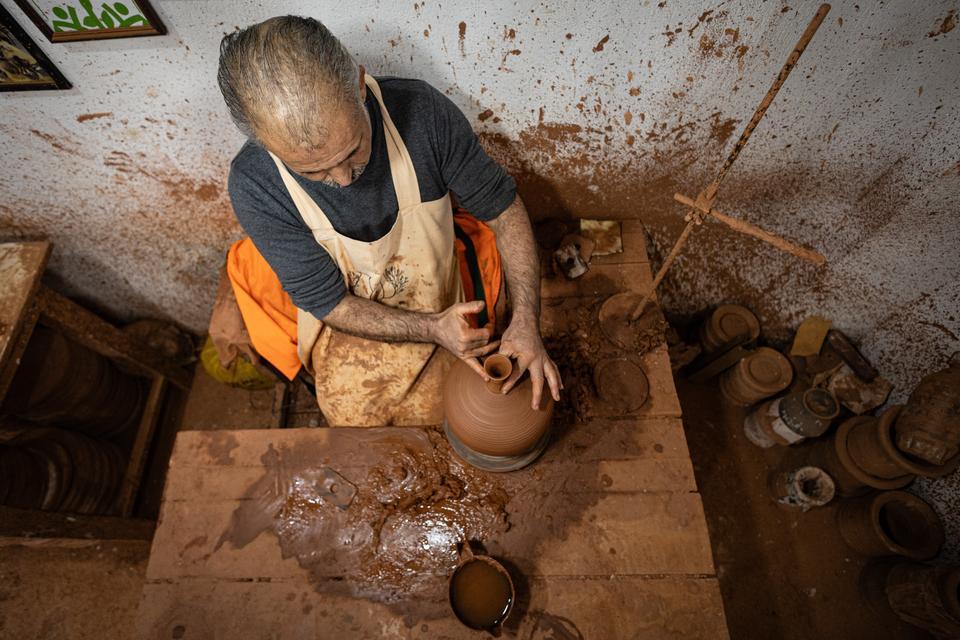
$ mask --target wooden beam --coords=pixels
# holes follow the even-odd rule
[[[164,394],[166,387],[166,379],[161,376],[157,376],[153,380],[144,408],[130,455],[127,467],[123,478],[117,505],[120,516],[129,517],[133,514],[134,507],[154,432],[158,423],[160,413],[162,409]]]

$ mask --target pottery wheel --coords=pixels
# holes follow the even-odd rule
[[[629,317],[643,298],[640,294],[628,292],[613,295],[605,300],[601,306],[598,314],[601,329],[605,337],[620,348],[634,351],[638,346],[638,335],[655,329],[661,321],[661,315],[655,302],[650,301],[646,304],[643,314],[634,322],[629,322]]]
[[[625,414],[638,410],[646,401],[649,395],[649,383],[646,376],[640,366],[626,357],[620,357],[601,360],[594,368],[594,384],[598,396],[608,409],[617,414]]]

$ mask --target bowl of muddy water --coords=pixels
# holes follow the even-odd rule
[[[449,597],[452,610],[460,622],[471,629],[489,632],[494,637],[500,637],[502,625],[510,614],[515,598],[514,585],[507,570],[497,561],[487,555],[475,555],[466,542],[460,547],[460,560],[449,582]]]

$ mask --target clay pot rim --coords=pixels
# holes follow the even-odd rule
[[[917,463],[905,456],[896,446],[894,440],[895,422],[905,405],[896,405],[891,407],[883,414],[879,418],[877,422],[877,433],[882,449],[898,465],[910,473],[924,477],[933,478],[943,477],[953,472],[960,464],[960,452],[941,465],[934,465]]]
[[[855,426],[874,420],[879,420],[875,417],[862,415],[850,418],[841,423],[833,439],[834,450],[843,468],[859,482],[873,488],[883,490],[895,490],[906,486],[915,479],[915,475],[909,473],[895,478],[885,479],[871,475],[858,466],[850,455],[847,442],[849,434]]]
[[[749,335],[751,340],[758,339],[761,329],[759,320],[755,313],[750,309],[742,305],[734,304],[723,304],[716,307],[708,318],[707,322],[713,322],[716,315],[722,311],[730,312],[733,309],[733,314],[744,319],[749,329]],[[715,323],[718,329],[720,328],[720,318]]]
[[[887,548],[898,555],[916,560],[928,560],[937,554],[945,542],[945,534],[941,518],[926,501],[908,492],[897,490],[879,492],[869,498],[870,525],[874,532],[884,543]],[[918,510],[927,512],[938,525],[935,531],[938,535],[932,536],[931,542],[924,546],[913,549],[898,544],[885,532],[880,524],[880,512],[882,508],[896,501],[903,503]]]
[[[840,412],[840,404],[835,395],[827,389],[816,387],[812,387],[804,391],[801,399],[805,409],[815,416],[819,420],[832,420],[838,416]],[[818,415],[811,407],[807,400],[809,394],[820,392],[828,394],[833,399],[835,407],[834,411],[829,415]]]
[[[448,579],[448,599],[451,610],[458,621],[467,628],[477,631],[485,631],[489,632],[502,627],[513,611],[516,600],[516,589],[509,571],[496,559],[486,554],[476,554],[465,544],[467,551],[464,557],[460,560]],[[506,612],[497,624],[493,627],[475,627],[462,620],[453,602],[453,580],[455,575],[468,564],[476,561],[481,561],[496,569],[498,573],[506,577],[510,589],[511,599]]]

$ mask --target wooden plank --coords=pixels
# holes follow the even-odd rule
[[[624,291],[634,291],[638,293],[646,293],[653,282],[648,263],[633,263],[605,264],[591,265],[590,269],[580,278],[569,280],[562,276],[545,277],[541,278],[541,298],[545,300],[556,298],[578,298],[598,296],[606,297]]]
[[[148,582],[144,588],[137,620],[137,638],[167,640],[172,637],[225,638],[269,638],[280,640],[327,638],[373,639],[468,640],[482,635],[461,626],[451,615],[439,619],[407,620],[400,614],[380,603],[317,592],[303,576],[289,579],[263,582],[244,582],[196,579],[173,583]],[[648,579],[629,577],[610,579],[531,578],[522,582],[528,588],[518,595],[518,603],[506,625],[504,636],[538,640],[553,638],[617,639],[624,638],[674,638],[688,640],[723,640],[728,638],[718,583],[714,577]]]
[[[166,388],[166,379],[162,376],[157,376],[152,379],[151,385],[131,450],[121,487],[117,503],[117,509],[122,516],[127,517],[132,515],[148,453],[158,421]]]
[[[171,383],[189,391],[192,376],[187,370],[167,363],[162,357],[133,340],[117,328],[76,303],[46,287],[41,287],[36,296],[40,305],[41,321],[61,332],[66,336],[101,354],[117,361],[141,375],[152,378],[156,375],[162,375]]]
[[[605,493],[597,495],[595,503],[586,506],[575,522],[553,524],[565,531],[564,538],[545,541],[539,546],[534,558],[519,557],[512,550],[528,547],[522,523],[541,520],[543,514],[512,510],[509,518],[518,525],[505,533],[483,542],[492,552],[505,558],[532,564],[531,575],[574,576],[712,574],[714,570],[706,526],[699,493]],[[258,580],[299,575],[302,570],[293,558],[283,559],[276,536],[266,531],[240,550],[227,545],[216,548],[221,535],[229,526],[239,500],[209,500],[199,497],[192,501],[165,501],[161,511],[161,524],[156,533],[147,575],[152,580],[191,577]],[[334,568],[329,577],[341,577]]]
[[[37,319],[38,312],[33,300],[40,285],[40,279],[50,256],[51,244],[47,241],[0,243],[0,282],[4,283],[0,291],[0,402],[4,398]]]

